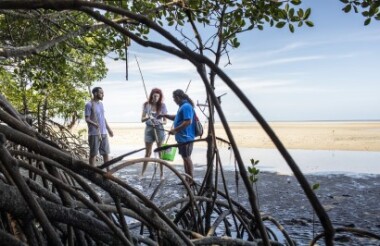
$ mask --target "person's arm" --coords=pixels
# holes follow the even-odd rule
[[[113,138],[113,132],[111,128],[109,126],[106,120],[105,118],[105,120],[106,128],[111,138],[112,136]]]
[[[161,119],[161,117],[165,119],[165,118],[173,121],[176,115],[163,114],[156,117],[159,118],[160,117]]]
[[[86,103],[85,110],[85,120],[87,124],[92,125],[97,128],[99,127],[97,123],[95,121],[91,120],[92,106],[92,104],[88,103],[87,105]]]
[[[85,116],[85,120],[87,123],[92,125],[96,127],[97,128],[98,128],[98,124],[95,122],[91,120],[90,116]]]
[[[164,103],[163,102],[161,109],[161,111],[159,115],[163,114],[167,114],[168,110],[167,112],[166,104]],[[159,118],[157,115],[157,119],[161,119],[162,126],[163,124],[164,126],[167,122],[166,118],[164,117]]]
[[[149,120],[153,119],[153,117],[151,115],[151,108],[150,104],[146,104],[146,105],[144,104],[141,118],[141,122],[143,123]]]
[[[166,125],[167,121],[165,117],[163,117],[162,120],[162,125]]]
[[[148,119],[149,121],[149,117],[145,111],[146,110],[143,110],[141,118],[141,122],[143,123],[147,121]]]
[[[180,125],[170,130],[169,133],[170,134],[174,135],[180,131],[184,129],[191,124],[191,120],[190,119],[188,120],[183,121]]]

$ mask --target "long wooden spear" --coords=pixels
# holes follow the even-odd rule
[[[137,56],[135,55],[136,62],[139,70],[143,85],[144,89],[148,104],[150,103],[149,100],[149,98],[145,83],[141,69],[139,63],[137,59]],[[150,120],[152,124],[153,130],[155,137],[155,141],[158,148],[159,146],[159,141],[156,127],[155,122],[151,119],[150,115],[150,111],[148,114],[149,119],[147,120]],[[158,111],[157,113],[159,113]],[[161,154],[160,155],[161,157]]]

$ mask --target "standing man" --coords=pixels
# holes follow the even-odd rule
[[[178,143],[186,143],[178,147],[180,156],[182,156],[184,164],[184,169],[186,174],[192,178],[185,177],[189,185],[193,185],[193,165],[191,157],[192,152],[193,148],[193,141],[195,137],[195,132],[194,109],[194,104],[192,100],[182,90],[178,89],[173,92],[173,100],[179,107],[178,111],[176,115],[166,115],[168,114],[161,115],[164,117],[174,121],[173,128],[168,133],[175,135],[175,138]]]
[[[85,119],[87,123],[88,127],[88,139],[90,150],[89,164],[92,166],[95,166],[95,159],[98,153],[99,152],[103,157],[103,161],[106,162],[109,160],[110,147],[107,135],[107,130],[111,137],[113,137],[113,133],[107,122],[105,118],[104,112],[104,108],[102,102],[104,94],[102,87],[95,87],[92,91],[93,96],[92,100],[86,103],[85,108]]]

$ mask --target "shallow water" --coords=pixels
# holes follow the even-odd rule
[[[319,150],[318,150],[288,150],[290,154],[304,174],[333,174],[362,175],[380,174],[380,152],[356,151]],[[243,161],[248,167],[251,158],[261,161],[256,167],[262,171],[275,172],[286,175],[290,175],[293,173],[285,161],[276,149],[246,148],[239,148]],[[232,152],[226,147],[218,149],[220,154],[223,166],[227,170],[233,170],[235,167]],[[192,157],[195,167],[202,167],[205,165],[206,147],[194,147]],[[112,156],[117,156],[143,147],[141,146],[134,146],[117,145],[111,146]],[[144,151],[126,157],[126,159],[140,158],[144,156]],[[178,165],[182,164],[181,158],[177,153],[176,157],[171,163]]]

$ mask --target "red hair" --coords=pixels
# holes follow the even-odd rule
[[[153,99],[153,94],[159,94],[160,97],[156,105],[156,109],[157,113],[160,113],[161,111],[161,109],[163,101],[163,94],[161,90],[162,89],[157,88],[153,88],[150,93],[148,101],[144,103],[144,107],[147,105],[145,104],[152,103]]]

